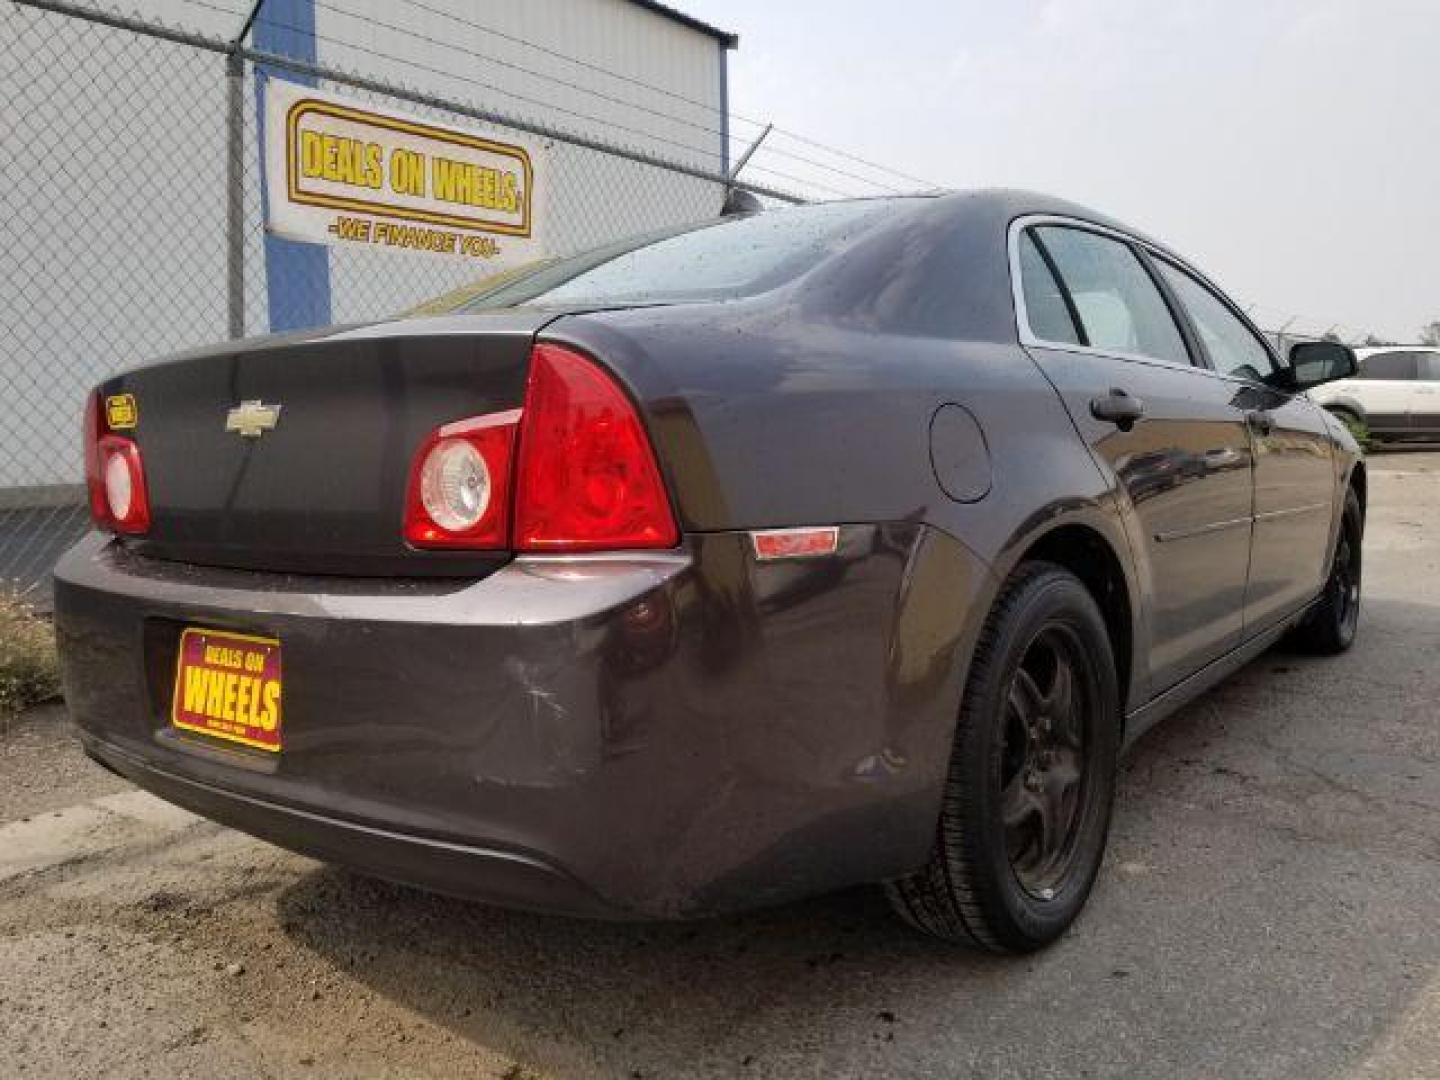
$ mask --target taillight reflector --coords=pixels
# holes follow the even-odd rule
[[[793,528],[757,531],[750,533],[756,556],[761,561],[792,558],[821,557],[834,554],[838,546],[838,526]]]

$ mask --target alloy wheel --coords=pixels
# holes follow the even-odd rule
[[[1016,878],[1027,893],[1040,900],[1052,900],[1073,859],[1085,800],[1090,691],[1088,665],[1079,638],[1070,627],[1057,622],[1044,625],[1032,640],[1012,678],[1006,702],[1005,732],[1000,764],[1001,805],[1007,855]]]

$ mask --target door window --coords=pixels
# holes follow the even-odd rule
[[[1428,381],[1440,381],[1440,352],[1426,352],[1417,354],[1419,358],[1419,378]]]
[[[1191,357],[1167,304],[1139,258],[1127,244],[1086,230],[1046,225],[1036,230],[1038,240],[1050,256],[1078,314],[1085,343],[1092,347],[1111,352],[1138,355],[1188,365]],[[1043,337],[1032,322],[1031,331]]]
[[[1361,362],[1358,378],[1368,380],[1411,381],[1417,380],[1420,354],[1413,352],[1389,352],[1371,355]]]
[[[1160,271],[1186,311],[1195,327],[1216,370],[1222,374],[1258,382],[1274,372],[1274,362],[1268,349],[1259,337],[1213,292],[1190,275],[1165,261],[1157,260]]]
[[[1021,235],[1019,243],[1019,260],[1023,295],[1028,323],[1033,334],[1044,341],[1073,344],[1084,344],[1071,316],[1068,304],[1059,285],[1029,231]]]

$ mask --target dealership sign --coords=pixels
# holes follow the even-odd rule
[[[289,239],[335,245],[360,245],[509,264],[539,258],[544,163],[542,147],[530,140],[497,140],[372,107],[357,100],[274,79],[266,82],[266,170],[269,231]]]

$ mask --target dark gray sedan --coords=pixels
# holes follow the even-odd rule
[[[1350,434],[1300,391],[1353,373],[1355,357],[1340,345],[1304,344],[1282,360],[1214,284],[1164,246],[1085,209],[1028,193],[990,192],[836,203],[723,219],[547,264],[437,315],[230,344],[131,370],[96,389],[86,423],[93,531],[57,569],[56,604],[68,701],[90,755],[162,797],[295,850],[436,890],[558,912],[617,917],[691,917],[866,882],[883,882],[902,916],[940,937],[1018,952],[1049,943],[1077,916],[1101,866],[1121,750],[1153,723],[1283,637],[1320,653],[1345,650],[1356,634],[1367,474]]]

